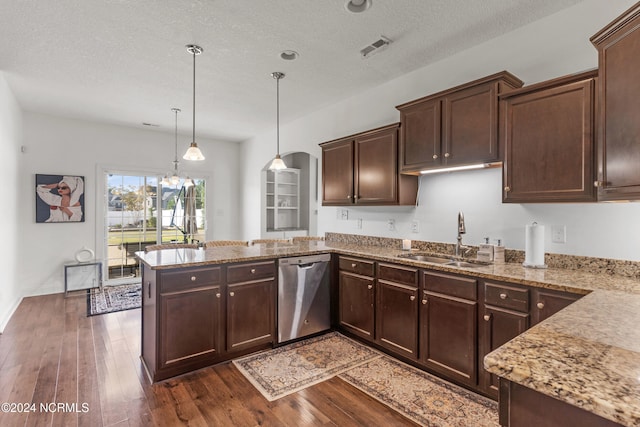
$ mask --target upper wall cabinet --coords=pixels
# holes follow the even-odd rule
[[[399,175],[398,158],[398,123],[362,133],[320,144],[322,148],[322,177],[323,197],[322,206],[366,205],[414,205],[417,193],[417,177]]]
[[[500,141],[505,150],[503,166],[503,201],[520,203],[531,202],[580,202],[595,201],[594,180],[594,139],[595,83],[598,70],[594,70],[533,85],[501,95],[501,124]]]
[[[421,170],[433,169],[478,163],[489,163],[501,160],[501,153],[498,144],[498,95],[508,90],[521,87],[523,82],[508,72],[504,71],[442,92],[403,104],[396,107],[400,112],[401,123],[400,142],[400,169],[403,174],[419,174]]]
[[[640,64],[640,3],[638,3],[590,39],[599,52],[599,75],[598,92],[601,102],[598,120],[598,175],[596,183],[599,200],[640,200],[640,80],[639,76]]]

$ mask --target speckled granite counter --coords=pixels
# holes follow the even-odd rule
[[[640,279],[577,269],[527,269],[516,263],[468,268],[421,262],[398,257],[403,251],[392,246],[367,246],[355,243],[306,241],[293,244],[261,244],[245,247],[220,247],[203,250],[175,249],[137,254],[141,261],[154,269],[161,269],[295,256],[329,252],[433,269],[440,271],[471,275],[480,278],[584,294],[588,295],[486,356],[484,363],[488,371],[544,394],[574,405],[624,425],[640,425],[640,317]]]

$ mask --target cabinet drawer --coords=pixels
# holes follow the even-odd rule
[[[227,283],[236,283],[257,280],[275,276],[276,270],[275,261],[269,261],[265,262],[261,262],[241,264],[229,266],[227,269]]]
[[[424,272],[423,275],[424,282],[423,283],[424,290],[476,301],[477,297],[477,280],[473,279],[429,272]]]
[[[507,308],[523,312],[528,312],[529,308],[529,290],[517,287],[505,285],[486,282],[485,285],[485,296],[484,300],[485,304],[493,305],[498,307]]]
[[[206,268],[193,268],[161,273],[160,280],[161,283],[160,288],[160,293],[173,292],[215,284],[221,283],[221,267],[208,267]]]
[[[378,263],[377,275],[378,279],[414,286],[418,286],[418,269],[382,263]]]
[[[339,269],[343,271],[347,271],[361,275],[370,276],[374,276],[374,262],[355,258],[344,257],[340,256],[339,259]]]

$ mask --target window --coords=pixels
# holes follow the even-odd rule
[[[123,283],[139,281],[140,269],[134,253],[144,250],[146,246],[162,242],[195,242],[204,241],[205,231],[205,179],[194,179],[195,186],[184,187],[184,180],[175,186],[162,186],[158,177],[154,175],[123,174],[106,172],[105,177],[106,188],[104,204],[105,208],[104,229],[106,280]]]

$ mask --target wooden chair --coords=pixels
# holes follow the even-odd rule
[[[268,243],[286,243],[290,244],[292,242],[291,239],[256,239],[251,241],[251,244]]]
[[[320,236],[299,236],[297,237],[293,237],[292,240],[293,242],[302,241],[324,241],[325,239],[324,237]]]
[[[216,240],[214,241],[208,241],[204,243],[204,247],[205,249],[213,247],[230,246],[248,246],[249,242],[248,241],[234,240]]]
[[[149,245],[145,247],[145,252],[147,252],[165,249],[197,249],[199,244],[171,243],[166,243],[168,244],[163,244]]]

